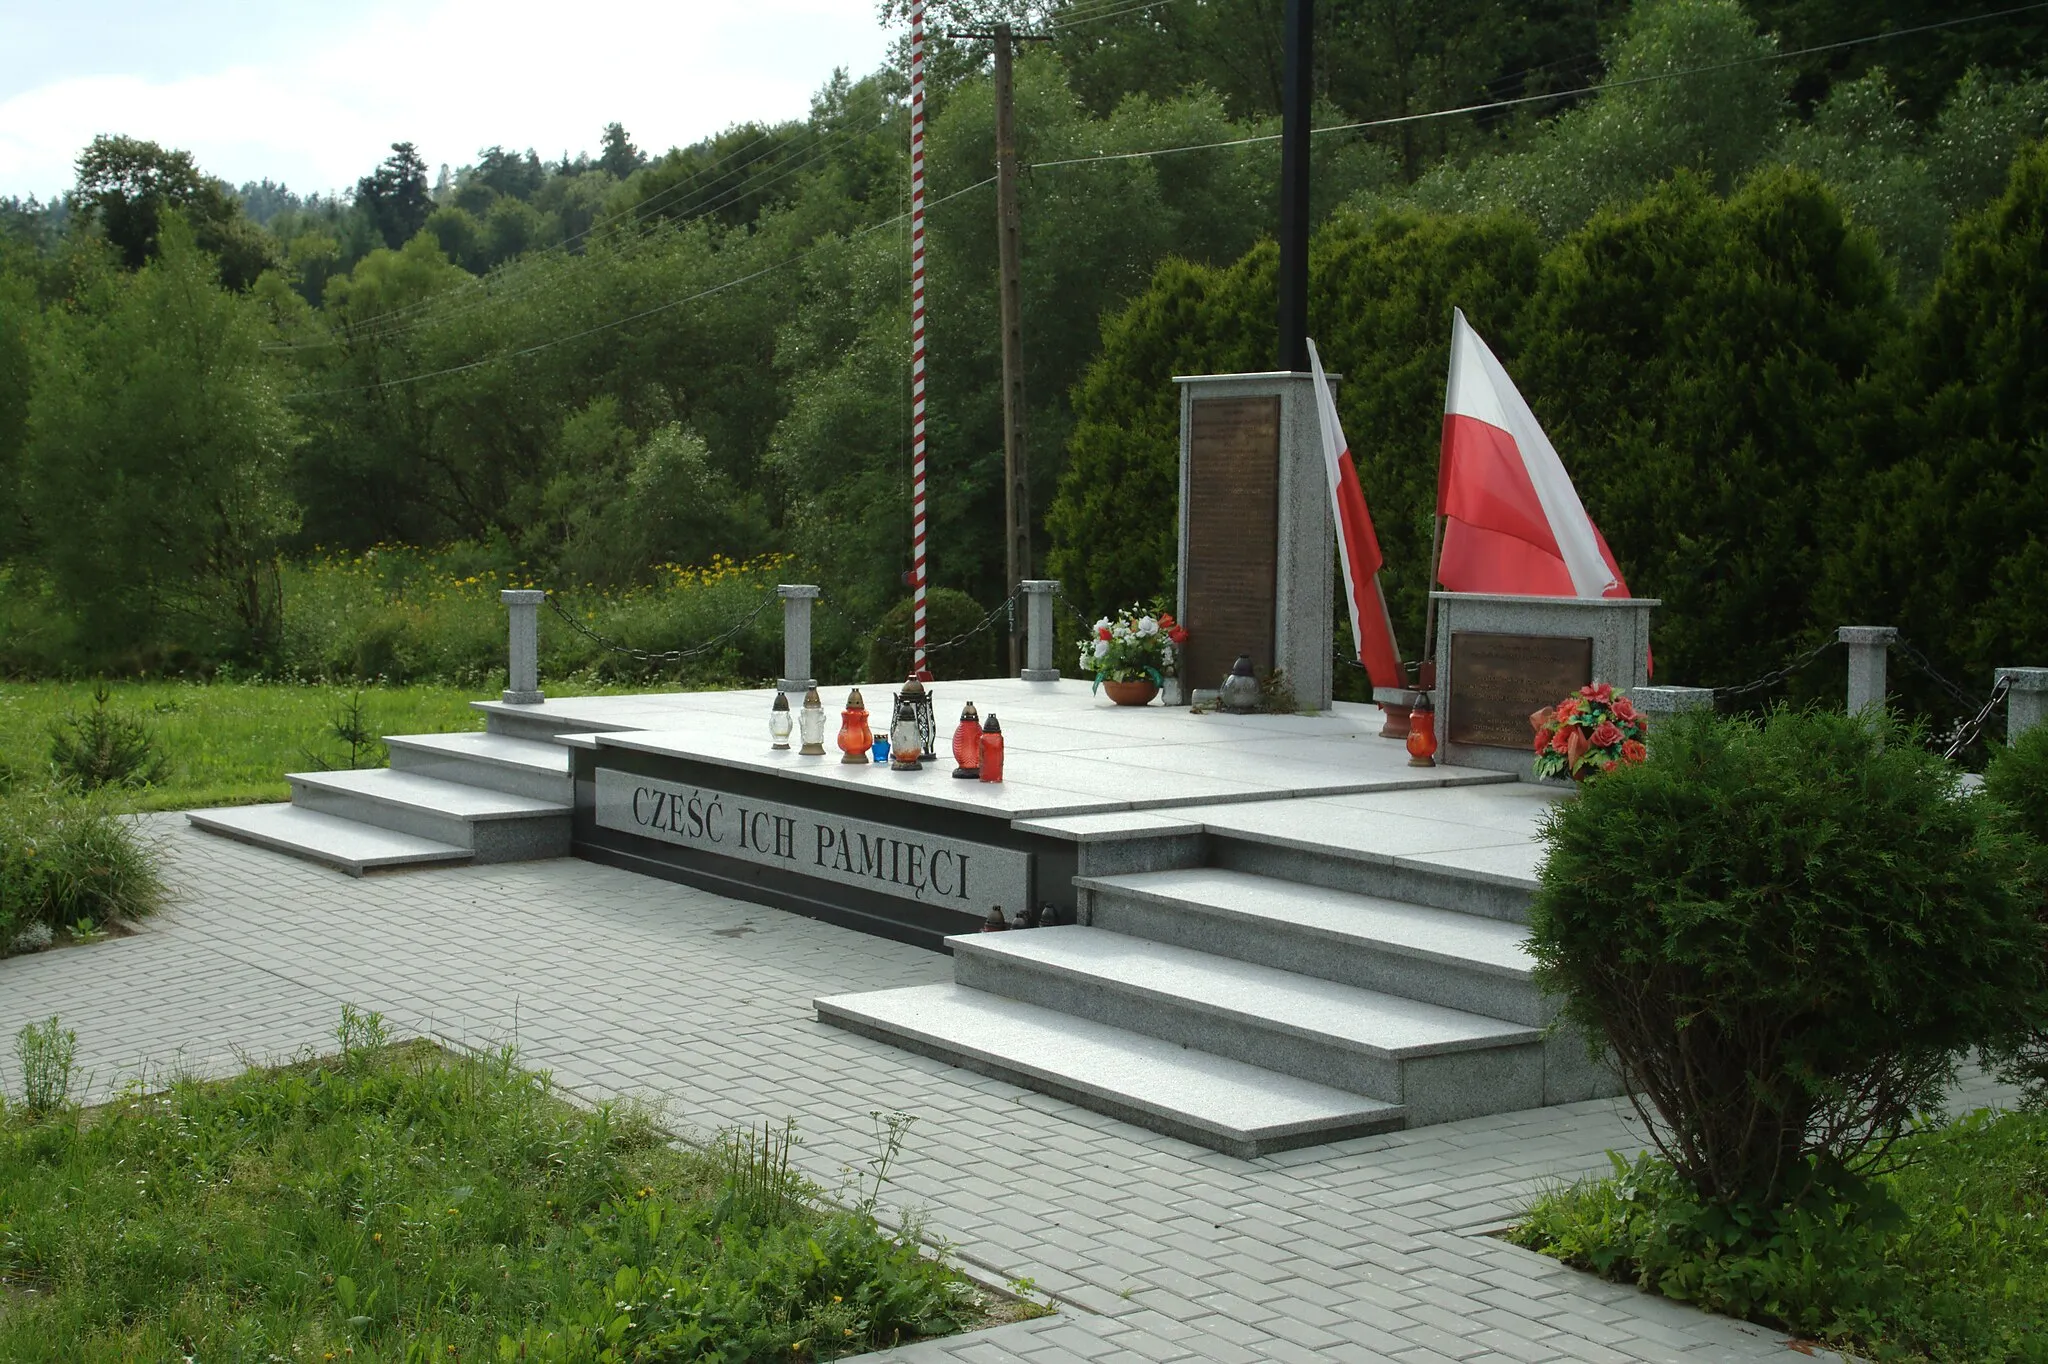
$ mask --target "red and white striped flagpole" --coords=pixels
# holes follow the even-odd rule
[[[925,0],[911,0],[911,265],[914,528],[913,532],[914,670],[921,674],[926,670],[927,617],[926,613],[927,553],[925,370],[926,366],[925,315],[925,179],[924,156],[925,103],[924,70]]]

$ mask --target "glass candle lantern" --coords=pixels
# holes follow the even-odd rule
[[[1257,711],[1260,700],[1260,689],[1250,655],[1239,655],[1219,689],[1219,704],[1224,710],[1242,714]]]
[[[978,779],[983,782],[1001,782],[1003,778],[1004,754],[1004,739],[997,715],[991,713],[982,727],[979,739]]]
[[[979,776],[981,725],[975,706],[970,702],[964,708],[952,740],[952,752],[956,765],[953,776],[960,779],[975,779]]]
[[[859,688],[854,688],[849,693],[837,739],[837,745],[843,753],[842,762],[848,764],[866,764],[869,760],[869,751],[872,740],[867,712]]]
[[[890,768],[896,771],[918,771],[922,750],[918,724],[914,706],[909,700],[899,698],[896,703],[890,730]]]
[[[790,710],[787,693],[778,690],[771,710],[770,731],[773,749],[788,750],[789,739],[793,726],[793,717]]]
[[[928,763],[935,760],[937,734],[933,695],[924,683],[922,673],[912,673],[907,678],[898,699],[910,702],[919,729],[921,761]]]
[[[823,741],[826,719],[819,694],[814,686],[807,691],[798,720],[799,733],[801,740],[800,755],[823,756],[825,752]]]
[[[1435,763],[1434,755],[1437,748],[1433,709],[1428,695],[1423,693],[1419,704],[1412,709],[1409,717],[1410,727],[1406,741],[1410,767],[1433,767]]]

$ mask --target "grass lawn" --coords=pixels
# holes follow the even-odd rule
[[[827,1358],[1032,1312],[988,1295],[876,1224],[866,1208],[834,1209],[788,1167],[788,1135],[779,1128],[677,1150],[643,1114],[575,1108],[510,1056],[459,1057],[422,1042],[386,1046],[375,1017],[347,1012],[337,1055],[216,1083],[189,1082],[93,1110],[0,1116],[0,1357],[10,1361],[94,1361],[795,1360]]]
[[[156,810],[284,800],[290,796],[284,774],[326,765],[347,767],[349,748],[331,735],[330,722],[355,692],[351,688],[264,683],[108,682],[109,709],[141,720],[153,730],[172,767],[167,781],[145,789],[110,792],[120,809]],[[48,770],[51,725],[92,706],[95,683],[89,682],[0,682],[0,758],[22,782]],[[442,685],[362,687],[362,710],[368,728],[377,735],[481,730],[483,718],[469,706],[487,693]],[[387,756],[379,743],[361,765],[383,766]],[[550,687],[558,695],[578,694],[574,688]]]
[[[1893,1150],[1903,1163],[1856,1198],[1825,1197],[1784,1213],[1742,1223],[1695,1203],[1654,1161],[1542,1196],[1509,1239],[1595,1272],[1704,1307],[1817,1338],[1875,1361],[2048,1361],[2048,1113],[1983,1111],[1909,1135]]]

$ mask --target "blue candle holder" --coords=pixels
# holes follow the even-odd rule
[[[872,745],[872,753],[873,761],[877,763],[883,763],[888,760],[890,751],[890,744],[886,734],[875,738]]]

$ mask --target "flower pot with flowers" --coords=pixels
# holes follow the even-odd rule
[[[1643,762],[1646,756],[1647,721],[1625,694],[1616,693],[1610,684],[1600,683],[1584,687],[1557,705],[1531,714],[1535,774],[1542,778],[1569,777],[1580,782],[1623,765]]]
[[[1117,705],[1146,705],[1158,694],[1166,679],[1177,675],[1180,647],[1189,636],[1173,617],[1156,604],[1150,610],[1134,605],[1119,612],[1113,620],[1107,617],[1097,621],[1088,637],[1079,642],[1079,668],[1093,675],[1096,688],[1106,690]]]

